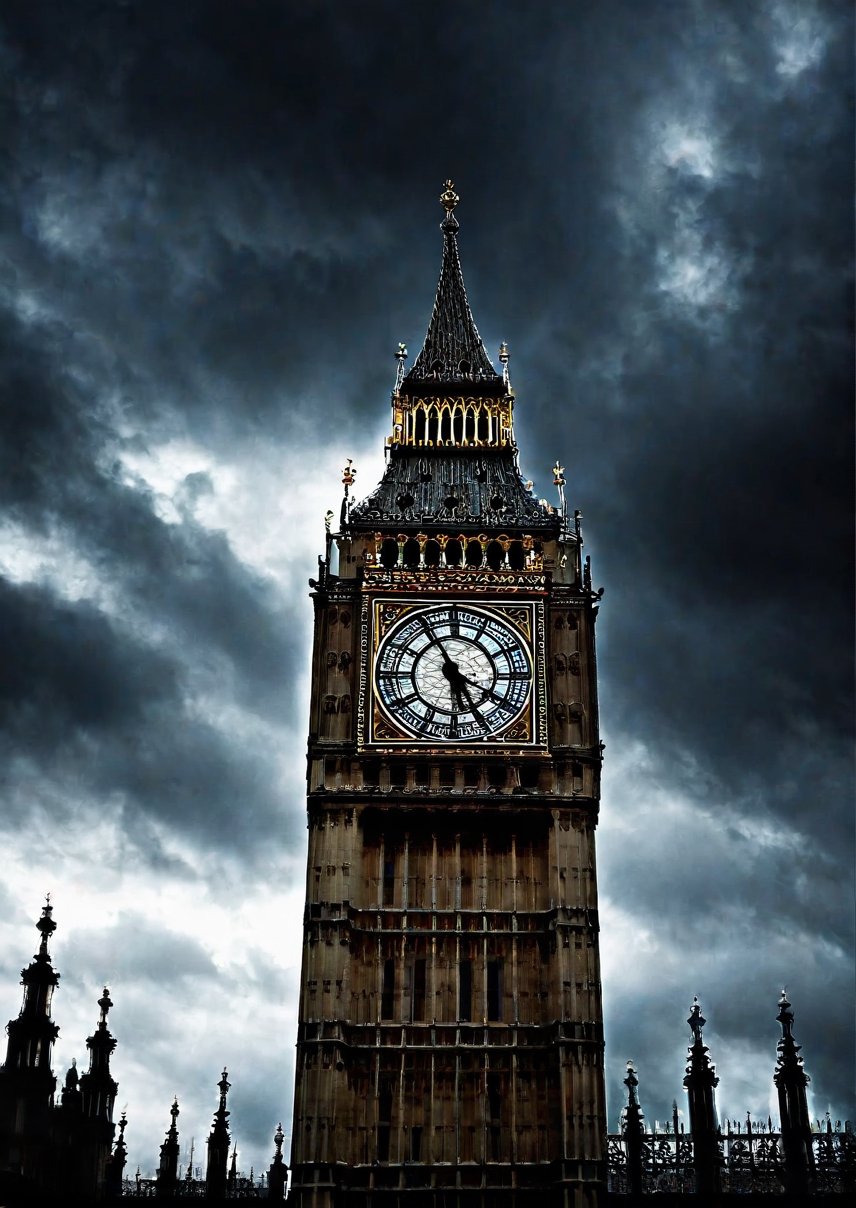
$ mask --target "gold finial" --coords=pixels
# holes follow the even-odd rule
[[[455,193],[452,179],[447,179],[445,183],[445,187],[443,192],[440,196],[440,200],[446,211],[447,217],[450,217],[453,211],[459,202],[459,196]]]

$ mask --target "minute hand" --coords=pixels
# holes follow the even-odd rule
[[[504,698],[494,692],[492,688],[489,688],[461,674],[461,680],[471,686],[478,689],[485,697],[490,699],[497,703],[501,703]]]

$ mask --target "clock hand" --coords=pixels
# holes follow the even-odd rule
[[[466,683],[478,689],[484,694],[484,698],[488,698],[499,704],[503,703],[503,698],[491,689],[483,685],[464,676],[463,679]]]
[[[470,711],[485,730],[489,729],[489,727],[480,713],[478,707],[473,700],[468,688],[466,687],[466,683],[472,681],[467,681],[465,677],[461,676],[460,685],[461,683],[460,691],[465,695],[469,705]]]

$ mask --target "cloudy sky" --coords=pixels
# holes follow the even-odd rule
[[[241,1169],[267,1167],[278,1120],[289,1132],[305,835],[303,792],[311,609],[307,594],[328,507],[338,509],[341,465],[352,456],[362,494],[379,479],[398,340],[417,350],[429,316],[440,259],[440,183],[451,175],[460,194],[460,247],[471,303],[489,350],[510,342],[522,470],[547,495],[553,459],[562,460],[604,600],[599,625],[602,724],[607,747],[599,854],[610,1127],[616,1127],[625,1059],[636,1060],[648,1121],[681,1106],[688,1006],[698,993],[706,1013],[723,1117],[771,1110],[778,991],[787,984],[810,1077],[813,1113],[853,1118],[853,723],[852,700],[851,7],[847,0],[554,0],[401,4],[378,0],[8,1],[0,21],[2,112],[0,544],[0,785],[0,1018],[19,1011],[19,970],[35,949],[34,919],[48,890],[55,905],[57,1072],[84,1058],[102,984],[111,986],[120,1106],[128,1104],[130,1167],[153,1171],[175,1093],[184,1154],[207,1135],[224,1063]]]

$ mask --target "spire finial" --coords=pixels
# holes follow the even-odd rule
[[[459,224],[453,212],[460,199],[454,190],[453,183],[450,179],[445,182],[445,188],[440,196],[440,200],[446,212],[446,216],[441,224],[441,229],[446,236],[453,236],[459,228]]]
[[[395,356],[397,362],[397,366],[395,386],[396,395],[400,389],[404,377],[405,369],[405,365],[408,355],[408,351],[406,346],[403,342],[399,342]]]
[[[702,1039],[702,1030],[706,1022],[701,1012],[701,1008],[699,1002],[698,997],[694,996],[693,1002],[690,1015],[687,1021],[691,1029],[694,1039],[696,1043],[701,1043]]]
[[[503,340],[500,344],[499,349],[499,360],[502,366],[502,375],[503,383],[507,391],[510,391],[510,380],[508,364],[509,364],[510,355],[507,342]]]
[[[42,908],[42,914],[36,924],[41,937],[38,956],[43,960],[49,960],[48,951],[48,941],[56,929],[57,923],[52,919],[53,908],[50,902],[50,894],[48,893],[45,900],[45,904]]]
[[[454,182],[450,179],[445,180],[444,190],[440,196],[440,201],[446,211],[447,218],[451,216],[460,199],[454,190]]]
[[[111,1007],[114,1005],[109,996],[109,991],[107,987],[104,987],[102,997],[97,1001],[101,1011],[100,1023],[106,1025],[107,1015]]]

